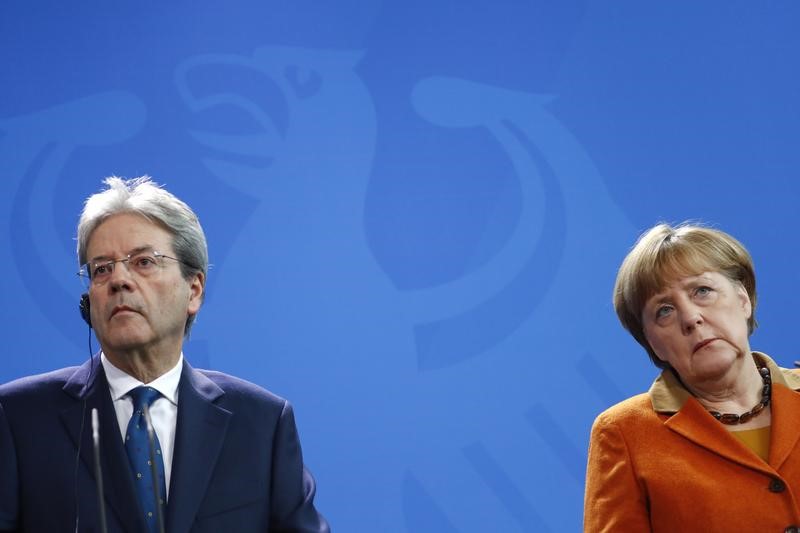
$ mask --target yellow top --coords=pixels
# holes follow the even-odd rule
[[[756,429],[736,431],[731,431],[731,434],[739,440],[767,463],[769,455],[770,433],[770,425],[765,427]]]

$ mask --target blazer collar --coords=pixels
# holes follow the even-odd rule
[[[800,389],[800,376],[793,370],[781,369],[765,354],[753,352],[770,367],[773,384],[771,410],[772,417],[769,462],[769,466],[748,450],[708,413],[706,409],[685,389],[671,371],[664,371],[654,383],[650,390],[650,396],[654,410],[662,414],[671,415],[665,422],[665,426],[701,446],[729,459],[754,469],[770,473],[780,467],[797,444],[800,434],[797,430],[800,425],[800,395],[794,391]]]
[[[73,442],[80,450],[80,457],[92,476],[96,478],[93,450],[91,415],[93,409],[98,409],[101,464],[106,502],[124,529],[133,533],[142,531],[145,525],[138,507],[133,481],[115,413],[104,372],[99,362],[99,354],[77,368],[62,389],[76,401],[59,414]]]
[[[215,383],[203,374],[194,370],[185,359],[179,387],[178,402],[178,412],[169,501],[167,506],[166,521],[166,530],[172,533],[184,533],[189,531],[201,504],[225,438],[229,421],[232,413],[216,404],[224,396],[224,391]]]
[[[682,384],[672,370],[665,369],[653,383],[648,391],[653,408],[657,412],[665,414],[677,413],[692,396],[692,395]],[[754,355],[766,364],[770,371],[773,384],[780,384],[792,390],[800,390],[800,376],[796,371],[780,368],[770,357],[763,353],[753,351]]]

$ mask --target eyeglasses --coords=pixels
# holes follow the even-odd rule
[[[162,254],[157,251],[147,249],[129,254],[124,258],[113,260],[105,260],[83,264],[77,274],[83,281],[86,288],[90,286],[100,286],[109,281],[117,263],[125,263],[129,272],[132,272],[141,277],[145,278],[154,276],[163,268],[164,260],[169,259],[190,266],[179,259]]]

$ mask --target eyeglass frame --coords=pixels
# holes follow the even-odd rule
[[[182,264],[190,268],[196,268],[191,265],[177,258],[163,254],[149,247],[145,247],[136,250],[119,259],[114,259],[91,262],[84,263],[76,274],[84,281],[84,285],[88,288],[91,286],[101,286],[108,282],[115,269],[116,263],[125,263],[128,271],[147,278],[150,274],[143,274],[135,265],[132,269],[130,260],[142,256],[153,258],[155,261],[154,265],[163,270],[163,259],[169,259]],[[110,271],[107,273],[108,278],[100,283],[95,282],[96,274],[92,276],[92,271],[101,266],[110,267]],[[92,264],[92,268],[88,267]]]

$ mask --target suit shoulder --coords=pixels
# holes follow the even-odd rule
[[[282,408],[289,403],[287,400],[260,386],[247,380],[217,371],[201,369],[196,370],[202,374],[223,390],[226,396],[232,399],[238,399],[261,402],[276,406],[280,406]]]
[[[657,415],[653,409],[651,400],[648,393],[641,393],[615,404],[599,414],[596,418],[594,424],[596,427],[614,424],[624,424],[630,421],[639,421],[651,417],[656,417]]]
[[[79,367],[68,367],[45,373],[23,377],[0,385],[0,399],[7,398],[22,397],[26,397],[30,395],[40,395],[44,392],[49,391],[59,391],[63,388],[67,381],[76,371]]]

